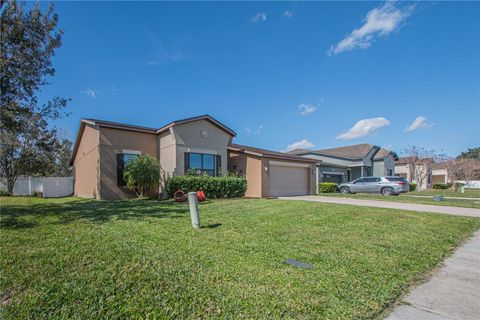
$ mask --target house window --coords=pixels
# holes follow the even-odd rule
[[[124,170],[128,163],[140,155],[138,154],[119,153],[121,154],[117,154],[117,185],[121,187],[127,186],[126,185],[126,183],[124,179]]]
[[[393,176],[393,170],[389,169],[387,169],[387,176]]]
[[[208,154],[194,153],[185,153],[185,173],[193,171],[196,175],[200,175],[217,176],[221,173],[221,156],[219,155]]]

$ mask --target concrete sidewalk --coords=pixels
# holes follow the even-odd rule
[[[360,206],[397,209],[404,210],[424,212],[439,213],[461,216],[480,217],[480,209],[444,206],[417,204],[398,202],[394,202],[358,199],[315,196],[292,196],[290,197],[280,197],[277,199],[286,200],[298,200],[339,204],[344,204]]]
[[[386,320],[408,320],[413,319],[424,320],[451,320],[455,319],[470,320],[476,320],[480,319],[480,231],[477,231],[474,236],[461,247],[449,258],[445,261],[444,265],[439,271],[435,273],[431,279],[412,290],[403,300],[406,303],[396,307]]]

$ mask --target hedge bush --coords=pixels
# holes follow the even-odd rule
[[[409,191],[411,191],[411,192],[416,190],[417,184],[415,183],[410,183],[409,186]]]
[[[336,183],[328,182],[321,182],[323,183],[319,183],[319,193],[333,193],[337,192],[337,189],[338,187]]]
[[[200,190],[204,190],[206,198],[235,198],[244,196],[247,186],[247,182],[244,177],[232,176],[211,177],[209,176],[173,176],[168,180],[166,190],[169,196],[173,196],[176,190],[181,190],[186,193],[191,192],[195,192]]]
[[[433,189],[447,189],[447,185],[445,184],[433,184]]]

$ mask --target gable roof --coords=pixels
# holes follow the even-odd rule
[[[314,154],[326,156],[330,156],[342,158],[352,160],[356,160],[365,158],[370,152],[374,148],[378,149],[373,158],[374,160],[378,160],[385,159],[391,153],[396,161],[398,158],[397,154],[391,151],[372,144],[364,143],[366,144],[359,144],[353,145],[334,148],[324,149],[319,150],[297,149],[290,151],[289,154],[296,155]]]
[[[331,156],[343,158],[348,159],[362,159],[367,156],[368,153],[376,146],[369,144],[358,144],[354,145],[327,149],[315,150],[298,149],[288,152],[291,154],[298,155],[311,153],[321,155]]]
[[[253,147],[237,144],[232,144],[228,146],[228,150],[233,151],[242,152],[252,154],[261,157],[267,157],[287,160],[291,160],[305,162],[311,162],[316,163],[321,162],[320,160],[308,158],[303,157],[289,154],[288,153],[280,152],[264,149]]]
[[[394,152],[393,151],[382,148],[380,148],[373,158],[375,160],[382,160],[386,158],[390,155],[392,155],[395,161],[399,159],[398,155]]]
[[[202,115],[194,117],[182,119],[170,122],[170,123],[156,130],[156,133],[160,133],[165,131],[169,129],[171,127],[177,125],[184,124],[192,122],[201,120],[205,120],[211,123],[216,126],[220,129],[234,137],[236,134],[234,131],[207,114],[203,115]]]
[[[89,125],[95,127],[103,127],[116,129],[130,131],[141,132],[145,133],[158,134],[163,132],[176,125],[184,124],[192,122],[201,120],[205,120],[209,122],[228,134],[232,136],[236,136],[236,133],[231,129],[221,123],[209,115],[205,114],[199,116],[177,120],[159,128],[154,128],[108,121],[96,119],[80,119],[80,127],[77,133],[76,139],[73,147],[72,156],[70,160],[70,165],[72,165],[75,158],[82,134],[84,130],[85,125]]]

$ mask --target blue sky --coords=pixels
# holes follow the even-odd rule
[[[399,153],[407,145],[418,145],[455,155],[468,148],[480,146],[480,24],[480,4],[476,2],[389,2],[249,2],[245,3],[225,2],[166,3],[160,2],[58,2],[56,6],[64,32],[63,45],[57,52],[54,62],[57,72],[50,85],[44,88],[40,96],[43,100],[56,94],[73,99],[69,105],[70,117],[57,122],[73,140],[81,118],[95,118],[154,127],[159,127],[173,120],[208,113],[236,131],[235,142],[277,150],[285,150],[296,146],[319,149],[366,142],[392,148]]]

